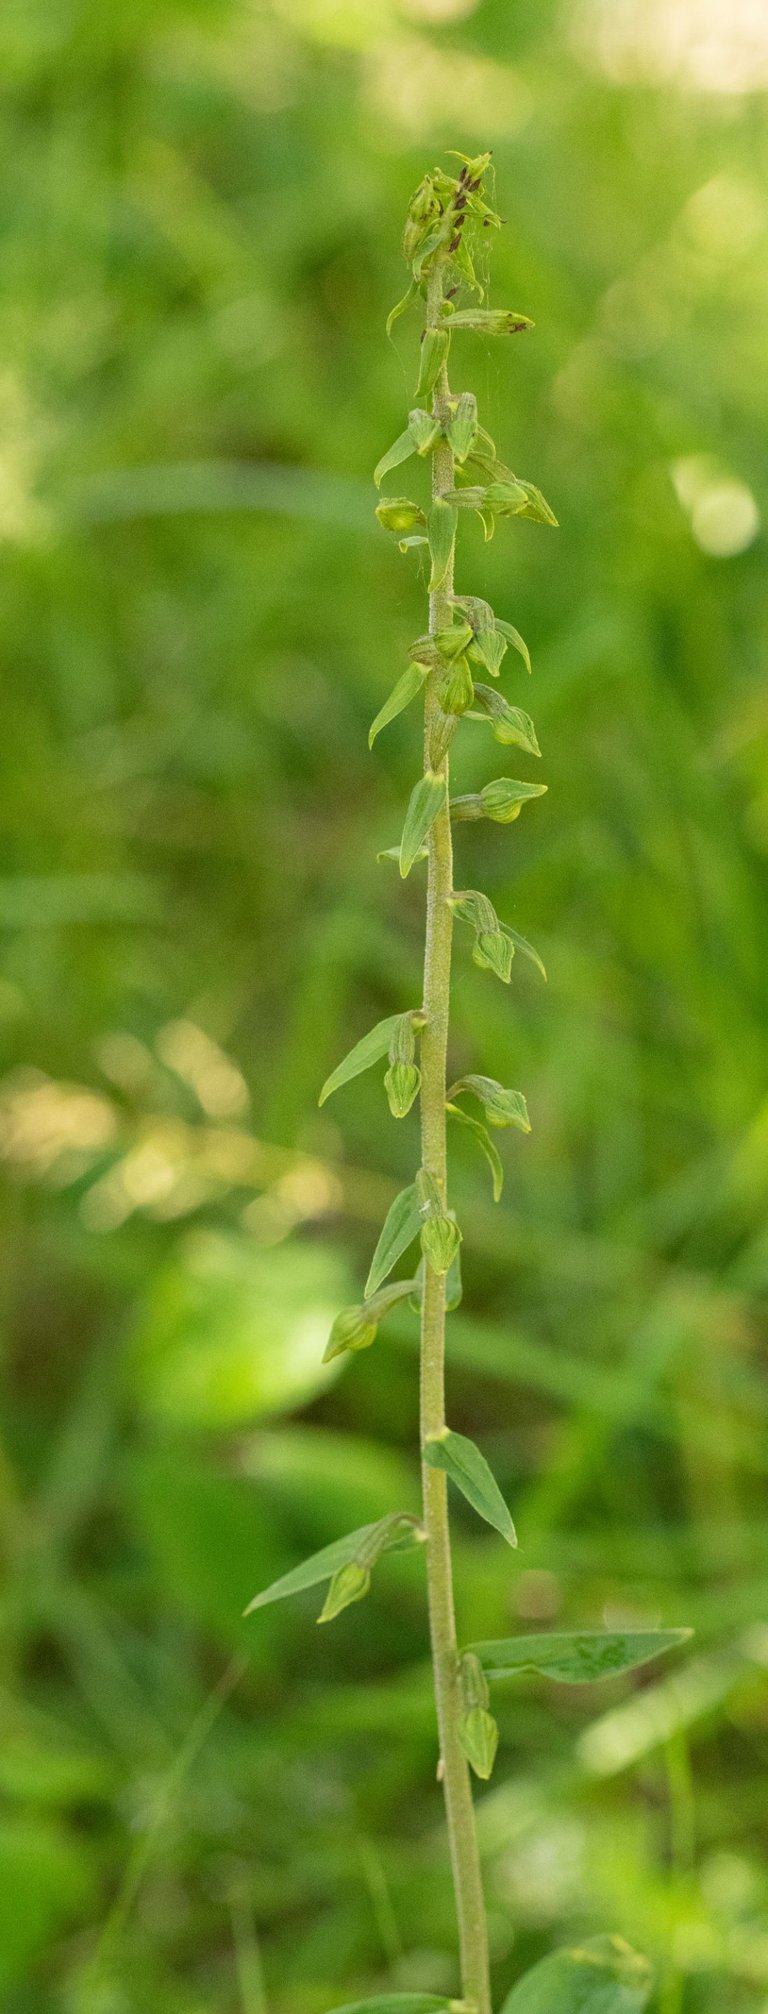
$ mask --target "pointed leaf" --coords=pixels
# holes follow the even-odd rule
[[[527,670],[530,674],[532,667],[528,647],[519,631],[510,624],[497,617],[495,621],[495,626],[520,654],[525,664]]]
[[[427,533],[432,564],[428,592],[436,592],[442,585],[449,568],[457,522],[457,511],[438,497],[431,506],[427,520]]]
[[[421,1216],[416,1187],[413,1183],[397,1195],[390,1208],[375,1250],[365,1288],[366,1299],[377,1292],[399,1258],[418,1235],[421,1227]]]
[[[516,949],[533,963],[546,982],[547,976],[546,970],[540,955],[530,941],[508,925],[503,924],[504,933],[509,937]]]
[[[643,2014],[654,1984],[653,1972],[649,1962],[618,1937],[600,1936],[549,1955],[527,1973],[516,1985],[504,2001],[500,2014]]]
[[[388,314],[385,326],[387,337],[391,337],[391,333],[394,323],[406,309],[416,289],[412,280],[405,294],[395,305]]]
[[[431,668],[425,663],[412,662],[407,666],[374,720],[369,731],[368,742],[370,748],[383,727],[403,711],[422,688]]]
[[[494,1201],[499,1202],[503,1187],[503,1167],[499,1153],[486,1128],[482,1123],[464,1112],[457,1106],[449,1102],[446,1107],[447,1112],[453,1117],[459,1120],[463,1126],[473,1133],[491,1169]]]
[[[410,799],[402,834],[400,854],[400,873],[402,878],[406,878],[435,819],[445,802],[446,786],[444,777],[427,771],[415,786]]]
[[[255,1596],[244,1611],[246,1616],[261,1608],[332,1579],[341,1568],[362,1554],[390,1549],[401,1549],[423,1542],[418,1520],[404,1513],[396,1514],[357,1529],[320,1550]]]
[[[358,1042],[331,1074],[323,1086],[318,1102],[320,1106],[343,1084],[364,1072],[389,1051],[390,1042],[403,1016],[395,1015],[383,1020]]]
[[[502,1535],[511,1546],[517,1546],[516,1534],[509,1511],[486,1459],[471,1439],[445,1428],[441,1435],[427,1440],[424,1447],[424,1459],[431,1466],[445,1471],[479,1515]],[[472,1646],[480,1658],[482,1647]]]
[[[406,429],[396,440],[378,463],[374,471],[373,480],[378,489],[384,476],[407,459],[415,452],[415,448],[410,429]]]
[[[686,1641],[693,1633],[688,1629],[657,1629],[642,1631],[550,1633],[476,1643],[469,1646],[491,1678],[527,1670],[533,1671],[562,1683],[583,1684],[619,1675],[636,1668]]]

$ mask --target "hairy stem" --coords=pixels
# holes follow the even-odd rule
[[[457,1737],[461,1712],[446,1477],[444,1472],[422,1464],[423,1514],[427,1538],[427,1572],[432,1656],[445,1804],[460,1940],[463,1996],[481,2014],[491,2014],[486,1918],[469,1767]],[[446,778],[446,803],[430,830],[423,1004],[428,1018],[421,1040],[421,1113],[422,1163],[446,1192],[446,1070],[451,966],[452,912],[448,900],[452,887],[451,825],[447,799],[448,754],[440,767]],[[421,1444],[444,1427],[445,1281],[425,1262],[421,1334]],[[453,487],[454,461],[448,441],[441,439],[433,456],[433,496],[438,497]],[[430,630],[434,632],[450,624],[454,559],[440,590],[430,598]],[[433,727],[444,720],[437,696],[437,680],[434,672],[427,683],[425,707],[425,767],[429,767],[429,752]],[[427,324],[439,322],[444,274],[439,264],[430,283],[427,305]],[[448,378],[444,367],[435,392],[434,412],[441,419],[447,418]]]

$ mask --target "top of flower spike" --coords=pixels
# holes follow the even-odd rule
[[[425,281],[434,258],[449,258],[456,263],[457,279],[473,287],[478,286],[471,257],[463,237],[466,222],[499,228],[501,220],[483,199],[483,179],[490,164],[491,154],[483,153],[474,158],[459,154],[455,156],[462,164],[458,176],[452,176],[439,166],[424,177],[411,199],[403,237],[403,252],[417,286]]]

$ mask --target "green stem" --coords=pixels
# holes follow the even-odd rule
[[[427,1538],[427,1573],[432,1656],[446,1814],[460,1941],[463,1996],[481,2014],[491,2014],[486,1916],[469,1767],[457,1737],[461,1711],[446,1478],[444,1472],[422,1464],[423,1515]],[[452,848],[448,793],[448,754],[440,765],[446,779],[446,806],[432,825],[429,840],[424,1000],[427,1022],[421,1038],[421,1124],[423,1164],[447,1194],[446,1115],[446,1073],[452,941]],[[445,1282],[425,1261],[421,1335],[421,1445],[444,1427]],[[454,458],[447,440],[439,441],[433,456],[433,496],[438,497],[453,487]],[[450,624],[454,556],[440,591],[430,598],[430,628],[433,632]],[[425,768],[435,725],[444,721],[433,674],[428,681],[425,705]],[[438,266],[430,283],[427,305],[427,324],[439,322],[444,271]],[[444,367],[437,385],[433,409],[439,418],[447,418],[448,378]]]

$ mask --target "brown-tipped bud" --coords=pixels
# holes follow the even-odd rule
[[[325,1623],[335,1618],[347,1607],[364,1598],[370,1587],[371,1578],[369,1570],[354,1559],[338,1569],[331,1581],[323,1607],[317,1619],[319,1623]]]
[[[444,713],[461,716],[472,706],[474,698],[474,686],[471,671],[467,657],[462,655],[456,659],[441,686],[439,695],[440,705]]]
[[[333,1324],[322,1360],[325,1364],[344,1353],[362,1350],[372,1345],[377,1333],[377,1325],[371,1321],[362,1304],[348,1306],[338,1314]]]
[[[408,1063],[393,1063],[386,1072],[384,1082],[391,1114],[396,1118],[402,1118],[408,1114],[418,1094],[421,1082],[421,1073],[416,1065]]]
[[[510,983],[514,947],[510,939],[499,929],[480,933],[477,937],[472,952],[473,962],[482,969],[489,969],[505,983]]]
[[[482,1780],[488,1780],[492,1774],[498,1743],[498,1727],[488,1709],[478,1706],[472,1708],[462,1716],[457,1730],[461,1747],[475,1774]]]
[[[376,506],[375,513],[380,524],[386,529],[397,534],[410,531],[418,526],[427,524],[425,514],[417,504],[405,497],[385,498]]]

